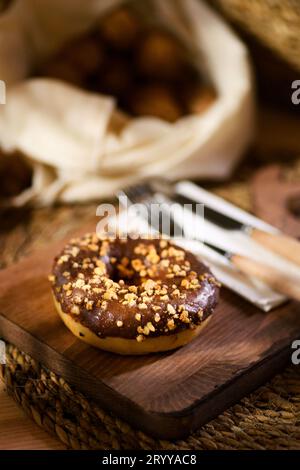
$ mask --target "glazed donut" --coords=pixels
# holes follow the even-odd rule
[[[86,342],[101,349],[121,354],[143,354],[174,349],[187,343],[197,336],[207,323],[216,305],[220,286],[208,269],[192,254],[164,239],[101,239],[95,234],[88,234],[81,238],[72,240],[55,259],[52,272],[49,278],[52,284],[55,306],[64,323],[74,335]]]

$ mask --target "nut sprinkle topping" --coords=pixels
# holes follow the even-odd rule
[[[205,266],[192,254],[166,240],[152,239],[128,239],[125,243],[119,239],[113,240],[99,239],[96,234],[87,234],[81,238],[72,240],[56,258],[49,280],[52,284],[53,292],[63,311],[101,337],[120,337],[142,341],[150,337],[174,334],[185,329],[194,328],[206,319],[212,312],[216,304],[220,285]]]

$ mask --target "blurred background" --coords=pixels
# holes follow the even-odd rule
[[[195,52],[186,35],[177,35],[172,28],[166,27],[153,9],[136,5],[141,2],[106,2],[105,13],[100,13],[95,6],[94,13],[98,20],[81,33],[64,41],[60,48],[55,47],[32,66],[27,78],[35,77],[59,80],[80,89],[114,98],[118,110],[109,122],[118,136],[133,118],[153,117],[159,121],[159,134],[182,120],[186,123],[191,116],[214,120],[213,109],[222,95],[209,71],[205,57],[207,46],[203,41],[203,60],[195,59]],[[292,103],[292,82],[300,78],[300,3],[290,0],[213,0],[208,3],[221,18],[222,23],[229,25],[249,51],[253,82],[251,91],[255,91],[256,112],[254,120],[254,132],[241,145],[234,163],[223,177],[204,174],[196,177],[197,182],[247,210],[257,213],[276,225],[286,224],[288,231],[297,236],[300,205],[298,186],[300,179],[300,107]],[[0,228],[3,251],[8,242],[8,234],[13,237],[30,237],[26,231],[43,232],[43,237],[57,237],[50,221],[55,219],[54,227],[61,226],[62,220],[67,220],[69,225],[75,224],[79,217],[90,217],[100,199],[94,195],[85,197],[83,188],[76,200],[59,198],[62,187],[57,189],[57,197],[41,204],[30,198],[13,201],[32,186],[34,172],[30,155],[26,155],[20,148],[8,149],[0,126],[0,208]],[[28,4],[29,22],[33,21],[36,1],[0,0],[0,15],[6,26],[18,3]],[[267,200],[277,193],[279,213],[271,213],[261,201]],[[42,178],[52,176],[53,170],[47,163]],[[205,18],[195,18],[200,30],[204,27]],[[172,12],[165,12],[164,16],[172,27]],[[270,171],[270,165],[280,165],[280,177],[278,172]],[[104,182],[114,188],[114,176]],[[135,175],[135,181],[145,176],[140,172]],[[15,258],[19,255],[13,250],[8,256]],[[17,32],[11,29],[10,34],[12,38]],[[122,169],[117,176],[122,182]],[[9,261],[4,256],[2,267]],[[205,24],[205,29],[210,30],[210,24]],[[212,41],[209,50],[215,49]],[[34,14],[30,20],[31,8]],[[185,21],[185,11],[181,18]],[[178,18],[174,16],[174,26]]]

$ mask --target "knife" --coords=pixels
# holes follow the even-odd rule
[[[295,239],[282,233],[270,233],[256,228],[250,225],[244,224],[234,219],[233,218],[205,205],[204,208],[204,217],[211,222],[224,229],[229,230],[240,231],[247,234],[250,238],[275,253],[289,260],[298,265],[300,265],[300,243]],[[193,211],[197,202],[184,195],[174,192],[172,199],[181,204],[190,204]]]
[[[300,286],[293,277],[284,275],[280,270],[274,269],[274,267],[257,261],[245,256],[234,253],[223,249],[213,243],[205,241],[200,242],[205,246],[216,252],[222,256],[227,258],[237,269],[248,277],[253,277],[258,279],[266,284],[274,290],[290,298],[300,301]],[[210,216],[215,216],[219,223],[223,222],[223,228],[226,222],[226,228],[230,227],[230,230],[239,230],[248,231],[248,226],[243,224],[212,209],[208,207]],[[173,198],[168,202],[173,202],[189,204],[193,207],[196,203],[188,198],[182,196]],[[170,212],[170,215],[173,219],[175,225],[180,225],[178,221],[175,217],[174,213]],[[166,202],[169,201],[165,197]],[[205,216],[207,215],[205,210]]]

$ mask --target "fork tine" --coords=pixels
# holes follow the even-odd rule
[[[153,193],[152,189],[149,183],[141,183],[141,184],[129,186],[123,189],[119,194],[123,194],[127,196],[130,201],[135,203],[141,201],[143,198],[148,197]]]
[[[152,218],[152,208],[153,204],[160,204],[160,202],[157,198],[154,191],[148,181],[140,184],[131,186],[124,188],[124,190],[119,192],[118,196],[122,195],[127,197],[130,203],[135,204],[142,203],[145,207],[147,211],[146,219],[151,226],[156,230],[161,233],[163,233],[163,226],[161,218],[162,213],[158,217],[154,217],[154,221]],[[182,233],[182,229],[181,225],[176,222],[173,216],[167,210],[167,216],[170,217],[170,232],[166,233],[168,236],[176,234]],[[145,217],[145,214],[142,215]]]

